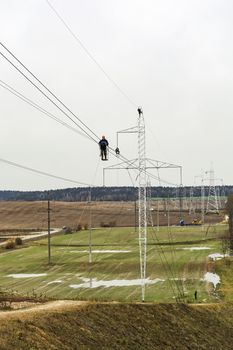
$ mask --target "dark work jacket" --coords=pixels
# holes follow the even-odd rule
[[[105,150],[108,145],[108,141],[105,139],[103,139],[99,141],[99,145],[102,150]]]

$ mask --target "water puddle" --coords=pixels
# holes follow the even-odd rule
[[[82,288],[95,288],[102,287],[106,288],[113,287],[135,286],[140,286],[142,283],[141,279],[123,280],[100,280],[98,281],[95,277],[94,279],[82,278],[83,282],[84,283],[78,284],[74,284],[70,285],[70,287],[75,289]],[[145,278],[145,284],[149,285],[158,283],[159,282],[163,282],[164,280],[158,278],[153,280],[151,280],[147,278],[146,280]]]
[[[220,283],[220,279],[219,275],[215,274],[216,273],[207,272],[204,276],[203,280],[210,283],[213,283],[214,287],[215,290],[217,285],[218,284]]]
[[[22,273],[20,274],[13,274],[7,275],[7,277],[20,278],[31,278],[38,277],[47,276],[47,273],[35,274],[30,274]]]

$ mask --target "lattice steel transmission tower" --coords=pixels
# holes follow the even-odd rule
[[[151,183],[150,179],[147,179],[146,198],[147,204],[147,227],[151,226],[151,227],[155,226],[153,225],[153,221],[152,210],[153,212],[152,203],[152,198],[151,187]]]
[[[196,207],[195,209],[194,196],[194,192],[193,187],[190,187],[189,200],[189,215],[195,215],[195,211]]]
[[[210,173],[209,174],[209,187],[207,204],[206,209],[206,213],[219,213],[219,202],[217,196],[215,185],[215,181],[214,172],[213,168],[211,167],[210,171],[207,171],[206,174]]]
[[[145,299],[145,289],[146,267],[147,240],[147,215],[146,190],[147,186],[146,169],[146,161],[145,138],[145,126],[143,113],[142,108],[138,108],[138,201],[139,215],[138,219],[139,223],[139,238],[140,260],[141,283],[142,291],[142,301],[146,300]]]
[[[119,151],[119,145],[118,140],[119,134],[129,134],[138,133],[138,158],[129,160],[122,156],[118,157],[125,160],[123,162],[103,168],[103,186],[105,186],[105,171],[110,170],[128,170],[126,171],[132,170],[137,173],[138,191],[138,220],[139,240],[140,262],[141,292],[142,290],[142,302],[145,298],[146,270],[147,250],[147,221],[151,222],[147,213],[148,204],[147,201],[147,192],[148,182],[148,178],[152,178],[160,181],[160,177],[156,177],[148,171],[154,169],[160,170],[158,169],[178,169],[180,174],[180,185],[182,188],[182,168],[181,166],[147,158],[146,158],[145,135],[145,123],[142,109],[140,106],[137,110],[138,113],[137,126],[125,129],[117,132],[117,148]],[[182,199],[180,195],[180,214],[182,209]],[[132,181],[131,175],[130,177]],[[152,220],[151,223],[153,225]]]

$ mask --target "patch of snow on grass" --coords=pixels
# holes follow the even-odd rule
[[[23,273],[19,274],[11,274],[6,277],[21,278],[31,278],[38,277],[47,276],[47,273],[35,274],[30,274]]]
[[[60,283],[64,282],[61,280],[56,280],[54,281],[48,282],[47,285]]]
[[[214,260],[219,260],[229,255],[226,254],[224,255],[225,254],[215,253],[214,253],[209,255],[208,256],[208,257]]]
[[[217,285],[218,284],[220,283],[220,279],[219,275],[218,275],[214,273],[208,272],[204,275],[204,279],[203,280],[207,282],[213,283],[214,287],[215,289]]]
[[[140,286],[142,282],[141,279],[123,280],[103,280],[91,279],[83,278],[84,282],[85,283],[78,284],[74,284],[70,285],[70,287],[75,289],[82,288],[95,288],[102,287],[106,288],[111,287],[115,287],[134,286]],[[158,278],[153,280],[147,279],[145,280],[145,284],[155,284],[159,282],[163,282],[164,280]]]
[[[90,252],[95,253],[129,253],[132,251],[128,250],[93,250]],[[70,251],[70,253],[89,253],[89,250],[74,250],[76,251],[72,250],[74,251]]]
[[[184,250],[188,250],[192,251],[199,250],[208,250],[212,248],[209,247],[185,247],[180,249]]]

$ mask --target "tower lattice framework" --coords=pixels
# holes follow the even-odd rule
[[[146,264],[147,242],[147,211],[146,190],[147,186],[146,165],[145,135],[145,125],[143,113],[142,109],[138,107],[138,205],[139,237],[140,262],[141,281],[142,293],[142,302],[145,298],[145,290],[146,268]]]
[[[216,188],[215,186],[215,182],[214,171],[212,167],[209,171],[205,173],[209,173],[209,187],[207,204],[206,209],[206,213],[219,213],[219,202],[217,196]]]

